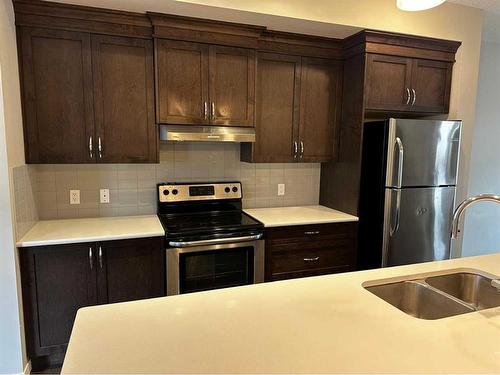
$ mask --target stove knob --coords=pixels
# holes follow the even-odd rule
[[[173,195],[177,195],[178,194],[178,190],[177,189],[173,189],[172,192]]]
[[[238,190],[238,187],[234,186],[232,189],[232,190],[235,194]]]
[[[163,190],[163,195],[169,195],[170,191],[169,193],[169,190]]]
[[[225,190],[226,193],[229,193],[230,192],[230,188],[228,187],[226,187]]]

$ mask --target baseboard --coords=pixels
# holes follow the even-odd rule
[[[29,360],[24,369],[24,372],[23,373],[27,375],[28,374],[30,374],[32,369],[31,360]]]

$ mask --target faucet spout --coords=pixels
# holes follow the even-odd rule
[[[459,223],[463,214],[467,207],[477,202],[484,201],[491,201],[500,204],[500,196],[492,194],[484,194],[480,195],[474,196],[467,199],[460,204],[455,211],[453,216],[452,231],[451,235],[452,239],[457,239],[460,231],[459,228]]]

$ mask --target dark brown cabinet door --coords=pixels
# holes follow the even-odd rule
[[[448,113],[449,109],[452,69],[453,63],[429,60],[416,59],[413,61],[412,78],[412,103],[412,111],[416,112],[431,113]]]
[[[162,238],[147,238],[145,239],[137,239],[103,242],[97,244],[98,288],[98,297],[99,303],[112,303],[165,296],[165,264],[163,242]]]
[[[242,157],[243,161],[264,162],[294,162],[294,145],[298,132],[300,81],[300,72],[301,66],[300,57],[266,53],[259,53],[257,60],[257,86],[256,121],[256,142],[252,144],[242,144]]]
[[[95,248],[93,244],[72,244],[54,246],[40,247],[21,250],[21,258],[25,321],[28,350],[28,355],[32,356],[47,355],[64,349],[68,342],[77,310],[82,307],[97,304]]]
[[[94,133],[92,93],[92,81],[90,37],[89,33],[70,32],[55,30],[27,28],[20,28],[21,70],[22,74],[26,153],[28,163],[82,163],[95,161],[94,155],[90,156],[89,142]]]
[[[333,160],[336,149],[337,129],[339,125],[341,109],[341,90],[342,68],[340,63],[329,60],[313,58],[302,58],[302,66],[300,96],[299,152],[299,161],[306,162],[319,162]]]
[[[156,39],[156,63],[157,119],[158,123],[167,124],[209,124],[208,74],[208,58],[209,46],[197,43]]]
[[[98,162],[116,163],[157,162],[157,129],[154,117],[154,82],[153,49],[152,41],[141,39],[93,35],[92,40],[92,55],[94,86],[94,101],[96,128],[96,138],[93,143]]]
[[[211,46],[209,57],[209,90],[211,118],[211,124],[216,125],[247,126],[254,126],[255,86],[255,52],[249,49],[218,46]]]
[[[384,111],[410,111],[411,97],[410,93],[411,85],[411,79],[412,59],[403,57],[369,54],[367,58],[366,75],[366,91],[365,106],[367,110]]]

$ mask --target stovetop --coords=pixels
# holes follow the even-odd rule
[[[170,215],[166,214],[160,214],[158,215],[165,230],[166,235],[168,239],[201,240],[224,237],[236,237],[246,235],[250,235],[263,232],[264,225],[241,211],[234,212],[214,213],[208,212]]]
[[[218,238],[224,238],[246,236],[258,234],[262,234],[264,225],[242,211],[242,187],[240,182],[224,182],[222,183],[212,183],[158,184],[158,215],[166,233],[166,237],[170,240],[197,241]]]

